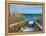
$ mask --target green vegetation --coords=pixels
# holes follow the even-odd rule
[[[12,26],[10,30],[12,31],[10,32],[18,32],[22,27],[26,26],[28,21],[24,21],[23,23],[22,20],[20,24],[19,22],[17,25]]]

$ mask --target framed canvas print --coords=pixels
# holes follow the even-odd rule
[[[22,2],[18,1],[6,1],[6,7],[5,5],[6,10],[5,14],[6,18],[6,25],[5,23],[6,27],[5,25],[6,31],[5,29],[6,33],[6,36],[8,35],[8,36],[12,35],[11,36],[15,35],[26,34],[32,34],[41,33],[45,32],[45,3],[37,2],[28,2],[20,1]]]

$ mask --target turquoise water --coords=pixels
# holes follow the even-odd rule
[[[38,16],[38,19],[41,19],[42,15],[42,14],[21,14],[22,16],[30,21],[34,20],[34,16],[36,19]]]

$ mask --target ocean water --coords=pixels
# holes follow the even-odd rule
[[[34,16],[36,19],[38,16],[38,19],[41,19],[42,18],[42,14],[21,14],[22,16],[30,21],[34,20]]]

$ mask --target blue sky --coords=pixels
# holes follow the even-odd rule
[[[28,5],[16,4],[10,4],[10,13],[14,13],[16,11],[20,11],[18,12],[24,13],[35,14],[41,14],[42,12],[42,6],[40,5]]]

